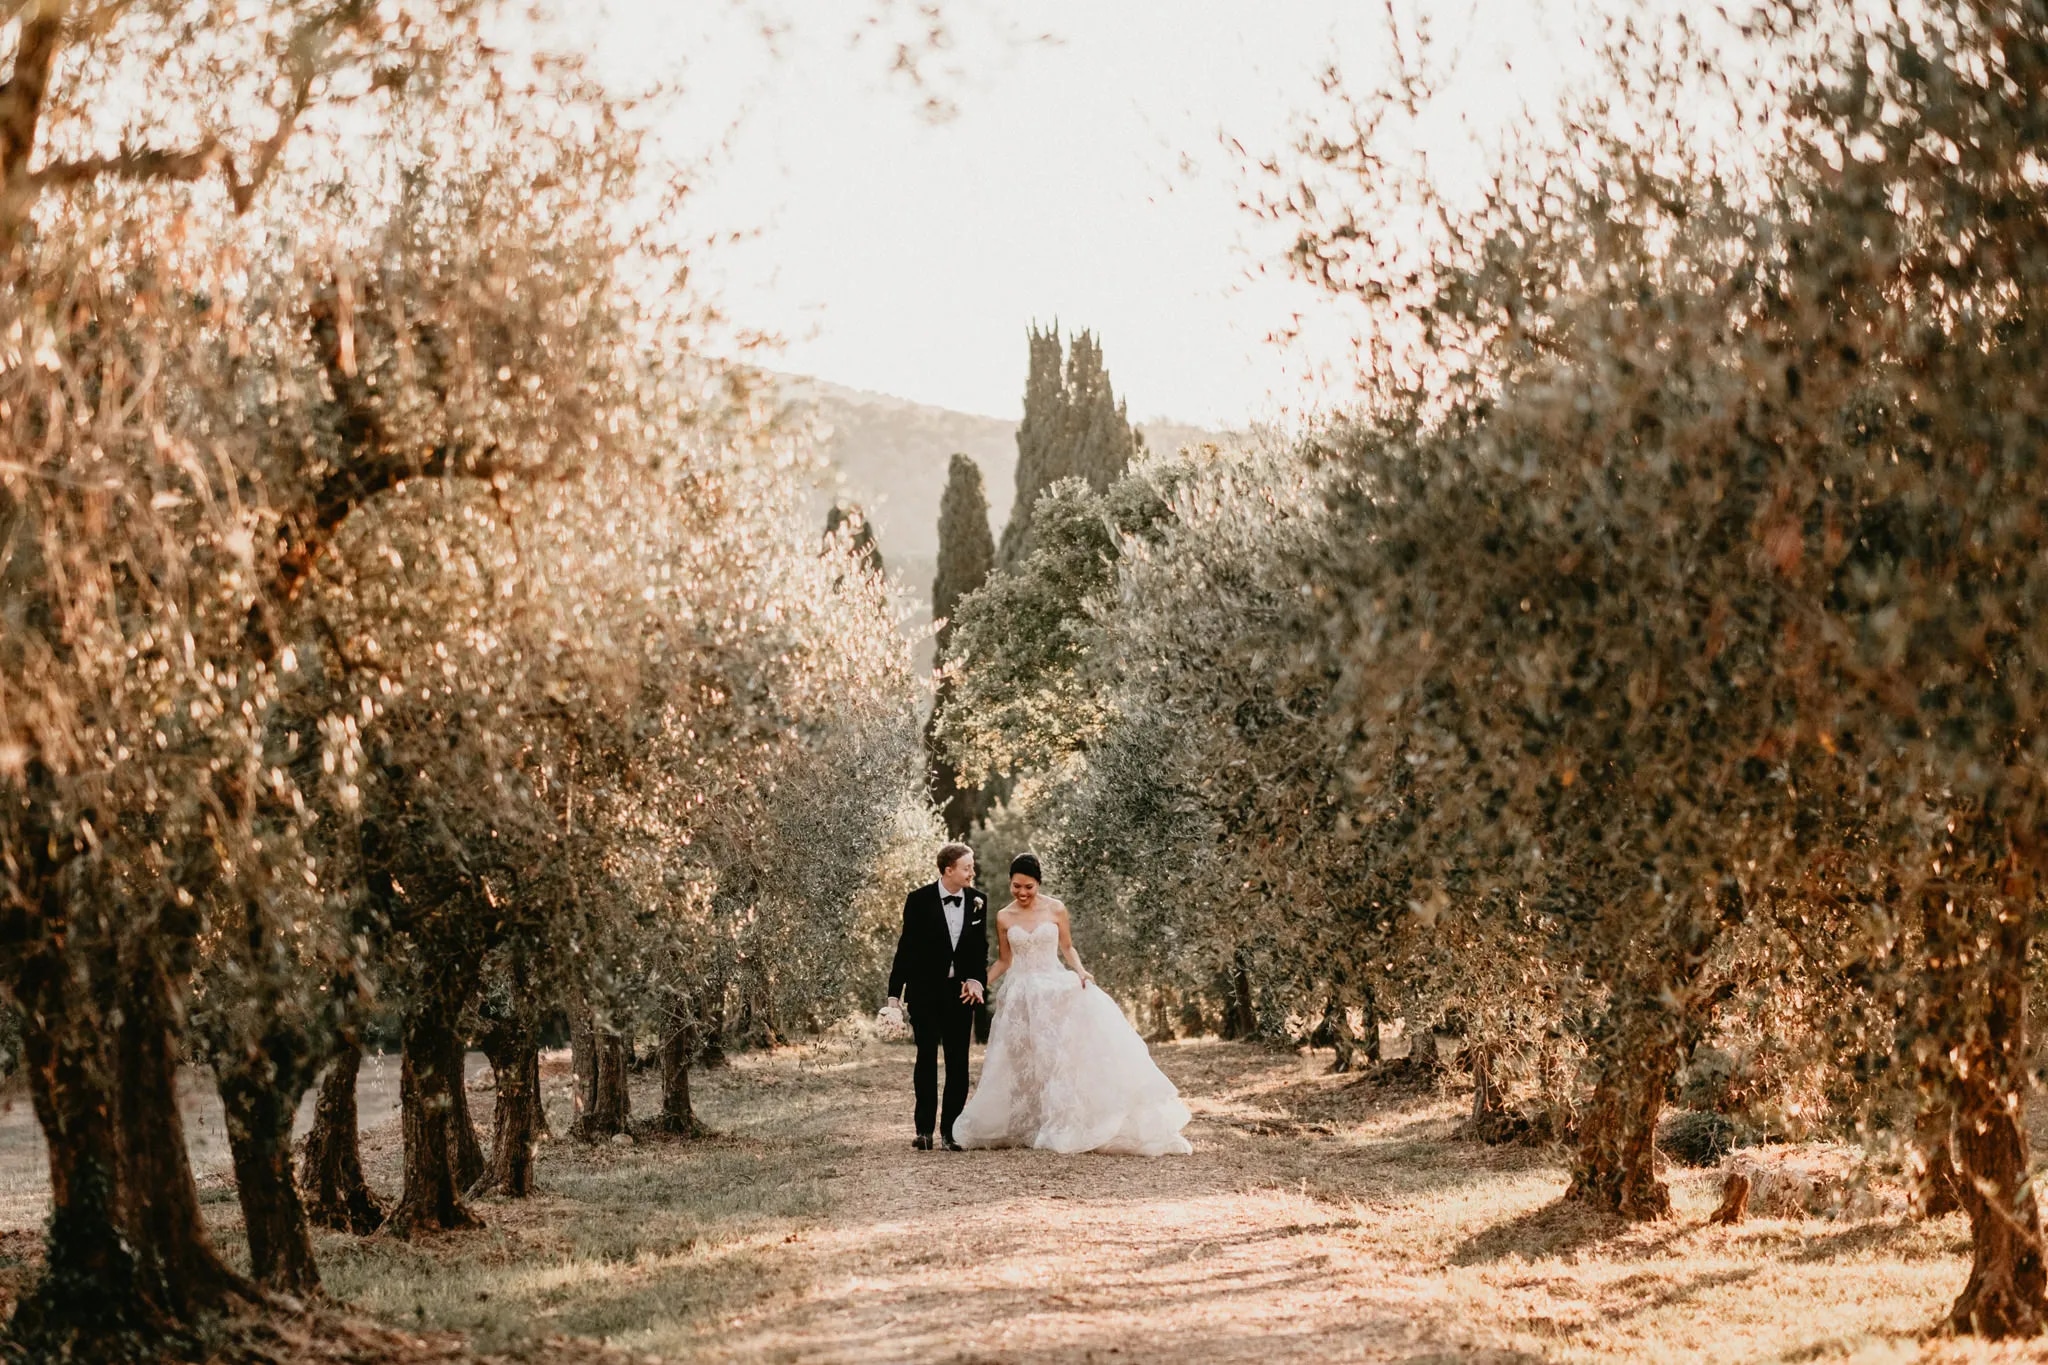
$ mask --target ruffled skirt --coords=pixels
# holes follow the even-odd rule
[[[1068,1153],[1093,1151],[1148,1156],[1189,1153],[1192,1148],[1181,1132],[1191,1115],[1171,1081],[1155,1065],[1144,1042],[1109,995],[1063,969],[1011,973],[999,986],[992,1029],[976,1089],[952,1127],[955,1139],[967,1148],[1030,1147]]]

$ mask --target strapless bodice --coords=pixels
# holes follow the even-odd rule
[[[1062,970],[1058,957],[1059,932],[1057,922],[1048,920],[1031,929],[1012,924],[1007,930],[1013,958],[1012,972],[1021,973],[1053,972]]]

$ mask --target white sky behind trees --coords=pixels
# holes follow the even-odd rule
[[[711,253],[701,277],[736,323],[780,335],[774,367],[961,410],[1012,418],[1020,413],[1029,321],[1095,329],[1132,415],[1230,426],[1288,417],[1329,397],[1307,371],[1334,351],[1313,325],[1325,308],[1277,265],[1286,241],[1239,206],[1254,180],[1226,137],[1260,157],[1285,150],[1296,115],[1318,105],[1318,74],[1334,61],[1362,88],[1388,69],[1385,8],[1371,3],[1210,0],[951,0],[944,13],[955,44],[924,63],[924,87],[890,74],[893,33],[912,31],[913,10],[881,0],[886,30],[853,40],[870,8],[808,0],[608,0],[564,27],[585,32],[603,70],[623,83],[676,82],[686,91],[668,132],[678,155],[712,155],[695,206],[700,228],[750,234]],[[1577,0],[1405,0],[1403,19],[1428,18],[1441,56],[1456,52],[1436,162],[1446,175],[1478,175],[1460,120],[1481,135],[1553,104],[1565,75],[1587,69],[1588,8]],[[1286,351],[1266,339],[1310,309],[1311,339]],[[933,93],[956,111],[935,120],[922,107]]]

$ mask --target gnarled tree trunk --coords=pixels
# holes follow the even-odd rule
[[[697,1034],[693,1022],[672,1021],[661,1040],[659,1054],[662,1088],[662,1106],[658,1125],[662,1131],[693,1138],[700,1131],[692,1107],[689,1082],[689,1071],[696,1054]]]
[[[1950,1006],[1937,1015],[1951,1059],[1944,1088],[1952,1112],[1956,1191],[1971,1224],[1972,1264],[1969,1278],[1948,1316],[1950,1330],[1993,1338],[2039,1335],[2048,1324],[2048,1272],[2044,1266],[2038,1198],[2032,1181],[2023,1103],[2029,1083],[2025,1054],[2026,969],[2032,894],[1951,910],[1947,895],[1937,888],[1924,899],[1934,989],[1943,991]],[[1969,988],[1959,978],[1966,970],[1974,979],[1974,1000],[1959,993]],[[1983,956],[1973,962],[1973,945]]]
[[[589,1074],[589,1090],[583,1097],[573,1136],[586,1140],[594,1140],[626,1132],[630,1120],[629,1073],[624,1034],[607,1028],[593,1027],[588,1034],[591,1059]]]
[[[1922,1107],[1916,1118],[1914,1137],[1907,1164],[1911,1184],[1910,1197],[1914,1212],[1924,1218],[1939,1217],[1962,1209],[1959,1181],[1952,1154],[1953,1111],[1946,1103]]]
[[[261,1298],[259,1291],[220,1260],[201,1220],[176,1100],[176,976],[160,957],[135,945],[125,954],[104,923],[78,924],[69,913],[75,900],[93,890],[66,883],[55,830],[28,840],[29,857],[14,867],[17,895],[3,927],[15,955],[9,985],[22,1014],[24,1057],[35,1111],[46,1138],[53,1194],[45,1272],[7,1326],[12,1350],[25,1358],[113,1359],[148,1350],[147,1342],[180,1336],[210,1314]],[[173,952],[189,948],[193,925],[165,922],[155,940]]]
[[[466,1046],[460,1034],[451,1030],[448,1044],[450,1051],[446,1063],[447,1073],[451,1078],[450,1094],[451,1100],[450,1128],[453,1145],[452,1157],[457,1185],[464,1189],[472,1188],[484,1175],[486,1163],[467,1096]]]
[[[1665,1217],[1671,1213],[1670,1190],[1655,1174],[1655,1131],[1680,1059],[1679,1033],[1655,1002],[1631,1002],[1615,1006],[1603,1035],[1592,1044],[1598,1070],[1593,1093],[1579,1125],[1567,1198],[1587,1202],[1602,1210],[1640,1221]]]
[[[1248,967],[1244,955],[1239,953],[1230,978],[1225,1030],[1223,1036],[1227,1039],[1250,1039],[1258,1033],[1258,1021]]]
[[[699,1016],[701,1024],[698,1054],[698,1066],[707,1069],[722,1067],[728,1063],[726,1015],[725,1004],[727,989],[724,983],[717,982],[701,996],[706,1005]]]
[[[303,1149],[299,1178],[309,1221],[321,1226],[366,1236],[384,1223],[387,1211],[367,1185],[361,1165],[358,1126],[357,1087],[363,1054],[359,1044],[352,1041],[337,1055],[320,1086],[313,1123]]]
[[[190,1167],[177,1097],[177,1057],[172,981],[162,965],[147,953],[128,967],[114,1040],[117,1054],[117,1106],[130,1237],[163,1288],[165,1300],[179,1320],[187,1323],[236,1303],[256,1302],[260,1297],[254,1286],[227,1266],[212,1245],[201,1216],[196,1184]]]
[[[1605,1018],[1589,1046],[1589,1057],[1596,1069],[1593,1095],[1577,1126],[1568,1197],[1630,1219],[1647,1220],[1670,1215],[1670,1190],[1655,1176],[1655,1130],[1689,1041],[1700,1036],[1732,989],[1731,982],[1706,991],[1701,980],[1708,957],[1723,927],[1742,916],[1741,889],[1730,881],[1703,903],[1682,903],[1671,907],[1655,941],[1667,945],[1644,965],[1648,970],[1619,982]]]
[[[222,1101],[253,1276],[263,1286],[303,1297],[320,1291],[308,1222],[292,1172],[291,1136],[298,1103],[319,1070],[312,1036],[280,998],[265,995],[255,1001],[264,1021],[260,1036],[223,1046],[214,1060],[218,1093]],[[252,961],[263,960],[269,933],[262,916],[253,913],[245,930]]]
[[[577,1008],[570,1011],[571,1086],[572,1108],[570,1136],[581,1136],[596,1087],[597,1049],[594,1015],[587,1009]]]
[[[493,1120],[493,1141],[489,1161],[482,1176],[472,1188],[472,1193],[497,1193],[522,1198],[534,1192],[534,1152],[544,1128],[539,1070],[537,1033],[523,1014],[501,1021],[480,1040],[493,1068],[496,1091]]]
[[[1382,1050],[1379,1012],[1375,992],[1368,983],[1360,992],[1363,1028],[1360,1036],[1366,1060],[1371,1063],[1376,1064],[1382,1061]]]
[[[1341,997],[1333,994],[1327,1001],[1319,1026],[1311,1040],[1330,1047],[1333,1053],[1333,1060],[1329,1069],[1333,1073],[1348,1073],[1355,1064],[1356,1040],[1349,1023],[1348,1011]]]
[[[441,1001],[425,1002],[407,1023],[401,1074],[401,1115],[404,1152],[404,1181],[400,1199],[387,1223],[398,1236],[409,1237],[420,1231],[451,1230],[481,1226],[481,1221],[466,1205],[457,1179],[454,1088],[462,1084],[459,1040],[450,1019],[456,1012]]]
[[[1175,1009],[1169,992],[1163,987],[1155,987],[1152,993],[1150,1008],[1151,1027],[1146,1036],[1149,1043],[1165,1043],[1175,1041],[1174,1019]],[[986,1041],[984,1036],[977,1041]]]
[[[1486,1044],[1476,1043],[1468,1051],[1474,1086],[1469,1122],[1475,1133],[1486,1134],[1507,1112],[1506,1095],[1493,1077],[1491,1050]]]
[[[293,1177],[291,1158],[291,1128],[303,1085],[281,1068],[261,1062],[224,1071],[219,1080],[239,1199],[243,1212],[252,1273],[259,1284],[303,1297],[318,1292],[320,1281],[314,1258],[308,1221]]]
[[[8,1334],[28,1355],[56,1358],[75,1336],[145,1334],[164,1325],[165,1307],[127,1235],[109,1048],[94,1021],[72,1012],[84,1003],[55,953],[32,959],[18,987],[23,1009],[24,1066],[36,1115],[47,1141],[53,1208],[47,1232],[45,1272],[13,1315]],[[103,985],[112,973],[90,972],[84,982]]]

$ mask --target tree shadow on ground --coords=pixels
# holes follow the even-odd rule
[[[1704,1291],[1744,1282],[1755,1277],[1761,1267],[1745,1267],[1737,1269],[1705,1272],[1681,1283],[1668,1286],[1661,1292],[1624,1307],[1607,1310],[1604,1315],[1608,1320],[1618,1322],[1695,1299]]]
[[[1467,1266],[1494,1263],[1516,1254],[1530,1260],[1560,1257],[1578,1249],[1625,1234],[1634,1224],[1576,1201],[1560,1198],[1507,1221],[1488,1227],[1460,1244],[1450,1257],[1450,1265]]]
[[[1153,1254],[1138,1264],[1142,1269],[1149,1270],[1197,1259],[1227,1249],[1332,1232],[1352,1230],[1365,1226],[1358,1218],[1333,1218],[1313,1223],[1295,1223],[1255,1229],[1235,1234],[1206,1237],[1174,1245]]]
[[[1909,1217],[1873,1219],[1852,1224],[1839,1231],[1806,1239],[1791,1260],[1801,1263],[1812,1263],[1859,1257],[1880,1248],[1897,1255],[1915,1239],[1911,1235],[1928,1227],[1923,1221]],[[1968,1253],[1970,1244],[1967,1233],[1936,1242],[1928,1248],[1926,1260]]]

